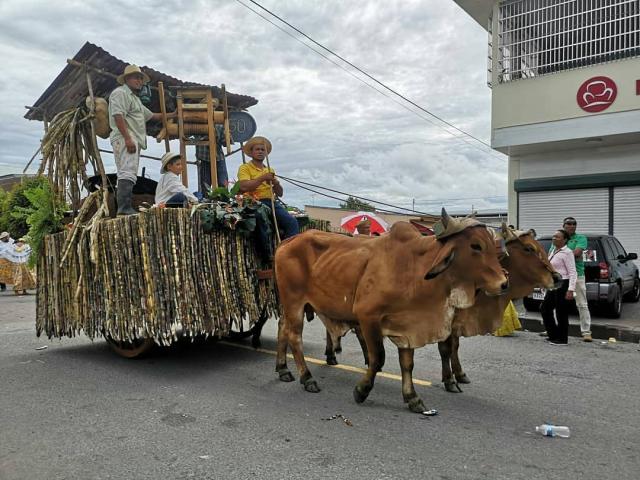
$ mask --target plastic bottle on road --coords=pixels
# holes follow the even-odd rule
[[[566,438],[570,437],[570,431],[569,427],[565,426],[557,426],[548,424],[544,424],[536,427],[536,432],[540,433],[545,436],[554,437],[559,437]]]

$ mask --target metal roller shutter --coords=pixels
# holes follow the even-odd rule
[[[614,187],[614,223],[613,228],[614,234],[621,243],[627,252],[632,252],[640,254],[640,186],[633,186],[629,187]]]
[[[520,192],[518,196],[519,208],[519,228],[523,229],[534,228],[538,235],[550,235],[559,228],[561,228],[563,219],[568,216],[574,216],[578,223],[578,232],[600,233],[607,234],[609,225],[609,193],[607,188],[562,190],[531,192]]]

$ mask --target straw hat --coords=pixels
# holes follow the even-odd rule
[[[150,82],[150,77],[145,73],[135,64],[130,64],[125,67],[124,71],[121,75],[117,77],[117,81],[120,85],[124,85],[126,76],[132,74],[138,73],[143,75],[143,79],[144,83]]]
[[[261,136],[254,136],[245,143],[242,148],[245,154],[251,155],[251,150],[254,145],[262,144],[266,146],[267,154],[270,154],[272,150],[272,145],[270,141],[266,138]]]
[[[166,167],[170,162],[176,158],[180,158],[180,153],[168,152],[161,157],[161,173],[163,173],[166,171]]]
[[[0,233],[0,240],[6,238],[10,238],[10,234],[6,231],[3,231],[5,232]]]

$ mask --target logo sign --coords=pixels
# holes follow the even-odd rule
[[[587,80],[579,87],[576,98],[578,105],[585,111],[591,113],[597,113],[605,110],[615,101],[617,94],[617,87],[615,83],[611,78],[603,76],[597,76]]]
[[[249,113],[240,111],[234,111],[229,113],[229,124],[230,132],[234,142],[245,142],[254,136],[257,128],[256,123],[252,116]]]

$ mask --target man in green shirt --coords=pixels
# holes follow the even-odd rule
[[[563,221],[563,229],[568,233],[570,237],[567,243],[567,247],[574,252],[577,276],[575,299],[580,319],[580,324],[583,341],[588,342],[592,342],[592,337],[590,329],[591,319],[586,294],[585,271],[583,256],[583,251],[586,250],[588,245],[586,236],[576,233],[577,225],[576,219],[572,217],[566,217]]]
[[[142,86],[151,80],[137,65],[128,65],[117,80],[121,86],[113,90],[109,97],[109,121],[111,129],[110,139],[113,149],[117,172],[117,193],[118,215],[126,215],[138,213],[132,208],[132,191],[137,179],[140,151],[146,148],[146,122],[161,119],[161,113],[153,113],[143,105],[139,97]],[[166,115],[170,117],[175,117],[175,113]]]

